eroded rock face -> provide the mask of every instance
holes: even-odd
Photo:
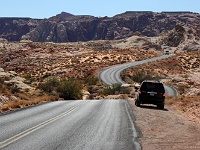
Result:
[[[178,12],[174,13],[166,12],[159,13],[149,12],[134,12],[130,11],[111,17],[105,17],[83,16],[77,16],[64,12],[48,19],[39,20],[31,19],[22,19],[0,18],[0,26],[3,26],[0,30],[0,37],[5,38],[10,41],[18,41],[21,39],[29,40],[37,42],[73,42],[78,41],[101,40],[107,40],[120,39],[132,36],[136,33],[139,33],[146,36],[154,36],[158,35],[163,32],[168,31],[173,29],[175,25],[181,23],[187,25],[193,26],[197,26],[197,35],[199,31],[198,27],[200,23],[200,14],[187,12]]]
[[[35,29],[30,33],[22,37],[27,38],[33,41],[44,41],[63,42],[67,42],[95,40],[107,40],[120,39],[132,36],[137,32],[139,32],[143,35],[148,36],[155,36],[159,34],[164,31],[172,30],[177,23],[181,23],[193,25],[194,24],[200,24],[199,20],[200,16],[199,14],[190,13],[184,12],[186,13],[164,13],[142,12],[125,12],[127,13],[120,14],[110,18],[108,17],[99,18],[91,16],[77,16],[61,13],[61,14],[54,17],[47,20],[46,19],[46,23],[52,25],[45,25],[45,30],[37,31],[42,28],[43,24],[41,24]],[[37,33],[41,33],[41,31],[45,31],[47,38],[36,38]],[[46,33],[46,26],[49,29]]]
[[[6,79],[3,83],[11,87],[12,88],[16,88],[14,89],[21,91],[25,91],[27,92],[33,90],[35,89],[30,86],[24,83],[26,79],[18,76],[16,72],[14,71],[5,72],[3,68],[0,68],[0,79]]]
[[[29,32],[38,25],[39,25],[40,21],[39,19],[23,18],[0,18],[0,38],[4,38],[8,40],[9,41],[19,41],[23,35],[27,34]]]
[[[169,46],[176,47],[182,42],[185,40],[184,34],[186,33],[186,32],[183,26],[179,25],[176,25],[174,28],[174,29],[169,35],[166,40],[166,44]]]

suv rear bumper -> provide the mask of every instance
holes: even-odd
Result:
[[[139,99],[138,99],[141,104],[156,104],[154,105],[159,104],[163,104],[165,102],[165,98],[154,98],[156,97],[152,98],[147,97],[149,98],[145,98],[139,97]]]

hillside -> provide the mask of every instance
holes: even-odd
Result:
[[[64,12],[55,16],[45,19],[18,18],[0,18],[0,38],[4,38],[10,41],[30,40],[36,42],[75,42],[79,41],[100,40],[113,40],[126,38],[131,36],[140,34],[146,36],[152,37],[169,31],[173,29],[176,24],[181,24],[188,27],[194,27],[196,26],[199,31],[198,26],[200,23],[200,14],[196,13],[188,12],[163,12],[159,13],[151,12],[145,12],[130,11],[111,17],[101,17],[87,16],[85,15],[79,16]]]
[[[110,98],[125,99],[134,97],[134,92],[132,88],[122,89],[116,86],[121,91],[109,91],[108,87],[98,80],[98,72],[105,67],[128,62],[142,60],[164,54],[165,49],[177,55],[169,59],[126,70],[122,75],[122,78],[129,83],[133,84],[136,82],[134,77],[141,78],[147,75],[161,80],[167,84],[177,87],[181,95],[176,98],[169,98],[168,103],[179,107],[180,110],[188,113],[195,118],[200,118],[198,109],[199,103],[199,70],[200,62],[199,58],[200,42],[200,37],[198,25],[190,26],[181,24],[177,24],[170,30],[162,33],[157,36],[151,37],[145,36],[138,33],[133,36],[121,39],[113,40],[95,40],[84,42],[67,42],[63,43],[43,42],[33,42],[25,40],[21,40],[21,42],[11,42],[5,39],[0,39],[0,106],[2,111],[15,109],[16,108],[39,103],[42,101],[60,100],[65,98],[57,87],[63,79],[73,79],[81,90],[81,94],[72,98],[77,99],[108,99]],[[57,16],[49,19],[55,22],[59,22],[65,17],[73,19],[74,15],[63,13],[66,15]],[[178,14],[169,14],[173,16]],[[117,18],[120,16],[114,16]]]

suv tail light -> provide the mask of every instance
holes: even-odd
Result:
[[[139,89],[138,94],[142,94],[142,93]]]

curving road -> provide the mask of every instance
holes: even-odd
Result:
[[[133,62],[127,63],[122,64],[109,67],[100,72],[99,77],[102,81],[108,85],[113,85],[111,84],[119,83],[123,85],[121,86],[128,86],[128,84],[123,81],[120,76],[121,71],[123,71],[125,69],[136,66],[159,60],[168,58],[173,56],[175,55],[171,54],[169,55],[164,55],[157,57],[140,61]],[[177,92],[176,89],[170,86],[165,86],[165,88],[167,96],[177,96]]]
[[[126,100],[100,100],[88,101],[80,100],[78,101],[59,101],[41,104],[37,106],[6,113],[0,115],[0,150],[56,150],[88,150],[92,149],[99,150],[140,150],[141,147],[137,140],[138,134],[136,127],[134,124],[132,110]],[[119,83],[126,85],[120,78],[120,72],[125,69],[134,66],[170,57],[173,55],[166,55],[146,60],[119,65],[106,69],[99,74],[102,81],[109,85],[115,83]],[[171,87],[167,87],[170,92],[168,93],[173,93],[173,89]]]
[[[132,118],[132,111],[127,101],[117,100],[102,100],[86,101],[80,100],[78,101],[61,101],[46,103],[38,106],[11,112],[12,113],[0,114],[0,149],[3,150],[70,150],[121,150],[128,149],[126,150],[142,149],[136,139],[138,137]]]

